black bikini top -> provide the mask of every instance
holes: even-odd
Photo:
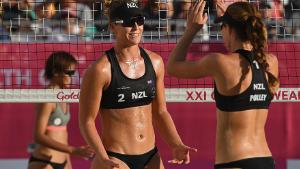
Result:
[[[273,94],[269,91],[268,84],[265,74],[265,72],[261,69],[260,68],[256,60],[254,60],[253,53],[250,51],[240,49],[236,51],[236,52],[247,59],[251,66],[252,76],[252,80],[250,86],[243,92],[237,95],[229,96],[225,96],[220,94],[217,89],[215,84],[214,87],[214,95],[217,108],[223,111],[233,112],[234,111],[242,111],[252,109],[268,109],[268,108],[273,97]]]
[[[141,56],[143,57],[145,65],[145,74],[137,79],[132,79],[126,76],[122,71],[118,61],[115,52],[113,48],[105,52],[111,64],[111,81],[109,87],[103,92],[100,107],[106,109],[116,109],[132,107],[140,106],[150,104],[156,95],[156,74],[149,56],[144,50],[145,49],[140,48]]]

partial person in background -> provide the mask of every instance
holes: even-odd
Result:
[[[83,21],[79,19],[76,15],[76,13],[73,13],[65,10],[58,13],[60,13],[60,18],[61,24],[57,25],[57,27],[52,28],[52,34],[50,37],[49,35],[47,41],[54,41],[61,42],[72,41],[74,42],[81,41],[85,40],[85,28]]]
[[[125,169],[142,169],[146,168],[153,169],[163,169],[164,166],[155,143],[155,137],[154,128],[156,128],[171,149],[173,157],[172,163],[186,164],[190,162],[189,151],[193,152],[197,150],[184,145],[176,129],[173,121],[167,109],[166,104],[164,88],[164,64],[161,56],[140,46],[144,25],[144,15],[134,0],[112,0],[112,3],[107,3],[110,27],[115,36],[115,40],[114,47],[109,50],[92,65],[87,70],[81,86],[80,99],[79,121],[81,132],[87,143],[95,150],[96,154],[95,158],[92,163],[92,169],[110,169],[114,168]],[[96,127],[95,121],[99,114],[101,121],[101,139]]]
[[[0,41],[5,41],[3,42],[7,41],[10,41],[10,36],[6,29],[4,27],[0,26]],[[0,22],[3,22],[1,20],[0,18]]]
[[[185,30],[186,26],[186,19],[188,15],[190,9],[192,5],[192,4],[191,0],[183,0],[181,1],[174,1],[174,10],[175,8],[174,14],[172,18],[173,19],[175,20],[176,18],[176,22],[174,23],[172,23],[171,27],[172,31],[183,32]]]
[[[151,24],[145,25],[145,31],[162,32],[166,32],[170,31],[170,27],[167,21],[169,19],[171,19],[174,13],[174,11],[173,0],[148,0],[146,5],[145,3],[144,5],[145,17],[150,20],[151,20]]]
[[[84,158],[90,158],[95,154],[89,146],[74,147],[68,144],[68,136],[67,125],[70,119],[70,109],[68,103],[41,103],[37,105],[36,118],[34,132],[34,139],[36,146],[29,159],[28,169],[72,169],[70,158],[70,155],[80,156]],[[60,52],[55,52],[47,59],[45,67],[45,76],[50,82],[46,89],[66,89],[71,83],[71,78],[74,74],[77,61],[75,59],[71,54],[62,51]]]
[[[63,11],[68,11],[69,14],[73,16],[76,16],[84,29],[82,30],[84,30],[82,39],[87,40],[91,40],[96,30],[96,29],[94,26],[94,21],[93,14],[91,8],[87,5],[83,3],[78,2],[78,0],[60,0],[58,4]],[[95,3],[96,3],[96,1],[92,1]]]
[[[273,97],[279,86],[278,73],[278,61],[276,56],[269,54],[265,51],[267,46],[267,32],[258,9],[247,2],[236,2],[228,6],[227,11],[224,4],[221,0],[217,1],[217,11],[220,16],[214,21],[221,24],[221,29],[225,46],[229,53],[211,53],[196,61],[187,61],[186,58],[188,51],[194,37],[207,21],[208,17],[204,12],[205,0],[200,0],[192,9],[188,18],[186,31],[183,36],[172,51],[169,58],[167,69],[169,74],[181,78],[201,78],[209,76],[213,78],[214,82],[214,94],[217,110],[216,153],[215,169],[228,169],[232,168],[247,169],[275,169],[275,164],[265,136],[265,126],[268,115],[269,106]]]

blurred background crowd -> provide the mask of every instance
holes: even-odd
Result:
[[[0,40],[3,42],[36,42],[43,41],[52,42],[104,40],[111,40],[112,38],[108,28],[108,22],[107,18],[104,14],[104,9],[103,0],[8,0],[0,0]],[[189,9],[192,5],[194,0],[139,0],[140,7],[144,10],[146,17],[144,39],[149,40],[165,39],[169,40],[176,39],[181,36],[185,28],[187,14]],[[269,31],[269,39],[276,40],[282,39],[287,40],[300,40],[300,0],[251,0],[250,2],[258,6],[262,13]],[[209,15],[209,22],[204,27],[203,31],[199,33],[199,40],[218,40],[220,35],[217,33],[219,26],[212,23],[216,15],[214,0],[207,0],[207,11]]]

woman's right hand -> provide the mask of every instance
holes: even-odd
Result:
[[[92,163],[92,168],[94,168],[98,166],[101,166],[101,169],[116,169],[120,168],[120,164],[119,164],[115,161],[114,160],[109,158],[110,157],[106,158],[101,158],[98,156],[96,156]]]
[[[206,3],[204,0],[199,0],[192,8],[192,9],[189,13],[188,17],[187,22],[186,32],[189,32],[193,31],[193,33],[198,32],[203,26],[207,21],[208,19],[208,14],[203,12],[205,11],[204,10]]]
[[[226,4],[225,4],[224,0],[216,0],[216,5],[217,17],[223,16],[227,8]]]
[[[73,147],[73,149],[71,155],[82,156],[80,157],[91,159],[95,156],[95,151],[89,146],[82,146],[78,147]]]

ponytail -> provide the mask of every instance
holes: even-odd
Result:
[[[277,90],[279,86],[279,82],[278,78],[273,75],[273,74],[269,72],[269,65],[267,61],[267,57],[265,52],[267,45],[267,31],[265,26],[260,16],[255,16],[255,15],[249,17],[246,22],[246,34],[251,43],[253,47],[254,58],[258,63],[264,72],[266,72],[268,79],[268,86],[271,91],[274,95]]]
[[[268,86],[273,95],[277,90],[279,86],[279,82],[278,78],[273,75],[273,74],[269,72],[269,65],[267,61],[267,57],[265,51],[267,47],[267,31],[262,19],[261,15],[257,8],[250,4],[246,2],[236,2],[228,7],[227,10],[234,22],[228,22],[229,26],[233,27],[237,33],[240,39],[244,42],[249,41],[253,47],[254,59],[256,60],[263,71],[266,72],[268,79]]]

